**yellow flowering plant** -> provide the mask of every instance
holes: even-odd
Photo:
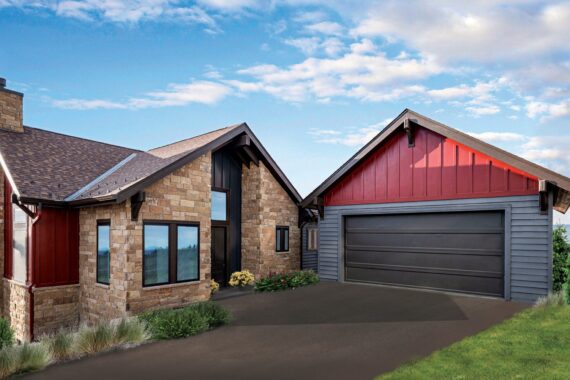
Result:
[[[219,285],[216,281],[212,279],[210,282],[211,295],[215,294],[219,289]]]
[[[255,281],[255,277],[254,276],[251,272],[247,270],[242,270],[244,271],[239,271],[232,273],[232,274],[229,281],[229,285],[233,287],[243,287],[249,285],[253,285]]]

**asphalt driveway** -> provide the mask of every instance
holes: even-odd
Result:
[[[155,343],[129,350],[104,354],[88,359],[53,366],[44,371],[25,377],[31,379],[161,379],[249,379],[370,379],[377,375],[395,368],[407,361],[423,357],[436,350],[507,319],[528,305],[499,300],[383,287],[351,284],[322,283],[318,285],[295,290],[270,294],[255,294],[218,301],[232,311],[235,320],[229,325],[198,336],[180,340]]]

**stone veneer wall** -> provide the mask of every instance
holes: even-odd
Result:
[[[178,306],[209,298],[210,262],[210,214],[211,154],[207,153],[180,169],[162,179],[145,190],[146,199],[141,208],[137,222],[130,219],[130,201],[120,205],[106,206],[80,210],[80,316],[82,321],[93,323],[103,319],[112,319],[152,309]],[[187,221],[200,222],[200,281],[186,283],[143,288],[142,283],[143,240],[143,220]],[[97,219],[111,219],[111,277],[109,286],[96,284],[96,223]]]
[[[11,131],[19,132],[23,132],[23,96],[19,94],[0,88],[0,128]]]
[[[5,253],[4,236],[5,231],[4,230],[5,221],[4,208],[4,188],[5,182],[3,170],[0,167],[0,275],[3,279],[4,273],[4,257]],[[3,297],[3,290],[0,293],[0,315],[4,316]]]
[[[250,270],[256,277],[265,276],[271,272],[288,272],[300,269],[300,230],[298,226],[298,207],[264,164],[260,161],[259,166],[252,165],[248,169],[244,164],[242,179],[242,268]],[[275,252],[275,242],[276,226],[289,226],[289,252]]]
[[[43,288],[36,288],[33,290],[34,300],[34,337],[37,339],[43,335],[55,332],[61,328],[74,328],[78,326],[79,322],[79,285],[68,285]]]
[[[8,279],[3,279],[3,291],[4,295],[3,300],[4,316],[10,323],[14,330],[16,339],[22,341],[28,341],[30,338],[30,310],[29,305],[30,297],[27,286],[18,283]]]

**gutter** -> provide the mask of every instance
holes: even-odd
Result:
[[[32,271],[29,284],[27,288],[29,296],[29,318],[30,341],[34,341],[34,326],[35,312],[34,291],[35,285],[34,276],[34,272]],[[40,203],[37,208],[35,215],[36,216],[32,219],[31,228],[32,243],[30,247],[27,248],[31,251],[28,255],[28,270],[33,267],[34,261],[34,257],[33,252],[35,251],[34,247],[35,241],[34,243],[33,235],[34,225],[41,219],[42,213],[42,204]]]

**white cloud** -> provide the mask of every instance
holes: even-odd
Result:
[[[108,109],[138,109],[162,107],[177,106],[182,106],[195,103],[211,105],[217,103],[230,94],[231,88],[220,83],[208,81],[196,81],[184,84],[170,84],[166,90],[149,92],[143,97],[134,97],[122,102],[112,101],[100,99],[74,99],[51,100],[51,104],[57,108],[81,110]]]
[[[498,106],[494,105],[488,105],[484,106],[474,106],[466,107],[466,110],[470,112],[473,116],[479,117],[480,116],[491,115],[496,114],[500,112],[500,108]]]
[[[570,3],[550,4],[537,2],[531,5],[523,2],[506,1],[498,2],[485,1],[468,3],[445,0],[434,3],[417,0],[403,2],[395,1],[376,2],[368,8],[369,15],[364,17],[352,31],[353,36],[382,37],[390,41],[404,41],[408,46],[428,55],[433,55],[442,60],[474,60],[484,62],[494,62],[498,60],[513,60],[525,57],[535,57],[556,52],[569,52],[570,48],[567,37],[570,33]]]
[[[529,138],[527,142],[522,145],[521,154],[523,157],[531,161],[535,161],[553,170],[566,175],[570,175],[570,156],[568,153],[568,146],[570,146],[570,136],[534,136]]]
[[[324,21],[316,23],[307,25],[304,27],[309,31],[314,33],[318,33],[328,35],[342,35],[344,30],[343,26],[335,22],[327,21]]]
[[[541,121],[546,121],[554,118],[565,117],[570,116],[570,98],[559,103],[548,103],[537,101],[532,100],[527,103],[526,108],[526,113],[529,118],[535,118],[539,116],[541,117]]]
[[[344,133],[336,130],[313,130],[308,133],[316,137],[315,138],[316,142],[320,143],[340,145],[355,147],[363,146],[375,137],[386,125],[392,121],[392,119],[387,119],[379,123],[360,128],[350,130]]]
[[[288,39],[284,40],[285,45],[286,44],[297,48],[305,54],[310,55],[314,54],[319,48],[321,43],[320,38],[316,37],[308,37],[304,38]]]
[[[487,132],[477,133],[471,132],[467,132],[469,135],[487,142],[514,142],[527,141],[527,137],[521,134],[512,132],[498,132],[491,131]]]

